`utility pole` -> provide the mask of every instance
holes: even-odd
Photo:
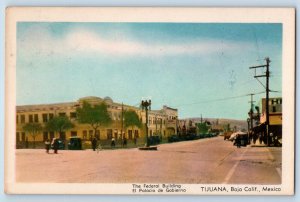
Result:
[[[253,129],[253,103],[256,101],[253,101],[253,95],[255,94],[249,94],[251,97],[251,101],[249,102],[250,104],[250,109],[249,113],[250,119],[250,128],[252,132]]]
[[[163,121],[161,117],[160,120],[160,137],[162,141],[162,121]]]
[[[122,101],[121,114],[121,138],[123,142],[124,137],[123,136],[123,128],[124,114],[124,110],[123,103]]]
[[[266,70],[266,71],[264,75],[255,75],[254,78],[256,78],[256,79],[260,77],[266,77],[266,86],[264,86],[266,90],[266,100],[265,104],[266,116],[266,131],[267,141],[267,145],[270,146],[270,142],[269,125],[269,90],[269,78],[270,74],[269,69],[270,62],[271,62],[269,58],[267,57],[266,59],[265,57],[266,63],[265,65],[261,65],[249,67],[249,69],[264,68],[265,66]],[[256,74],[256,71],[255,72]]]
[[[155,115],[155,120],[156,130],[155,128],[156,132],[155,130],[155,135],[157,135],[157,115]]]

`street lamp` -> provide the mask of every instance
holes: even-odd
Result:
[[[149,145],[148,134],[148,110],[151,110],[151,101],[150,99],[148,100],[142,100],[141,104],[142,110],[145,110],[146,112],[146,125],[145,123],[146,129],[146,147],[147,147],[151,146]]]

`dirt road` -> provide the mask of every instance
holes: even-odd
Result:
[[[158,147],[158,151],[143,151],[136,149],[103,150],[98,153],[91,150],[77,151],[59,151],[59,154],[46,154],[44,150],[37,149],[17,150],[16,155],[16,180],[19,182],[46,182],[89,183],[185,183],[194,184],[201,183],[236,184],[281,184],[281,148],[253,147],[250,146],[239,148],[234,147],[230,141],[224,141],[221,136],[214,138],[160,145]]]

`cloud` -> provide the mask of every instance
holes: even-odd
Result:
[[[233,52],[238,52],[249,46],[242,42],[224,41],[213,39],[198,39],[187,41],[168,43],[168,44],[158,40],[158,42],[149,44],[140,40],[133,39],[131,36],[121,35],[117,37],[102,36],[98,33],[91,30],[75,29],[63,36],[53,36],[47,29],[43,29],[31,29],[31,31],[23,35],[20,45],[21,50],[24,54],[45,55],[49,54],[70,55],[75,54],[79,55],[84,54],[99,54],[119,57],[126,56],[154,56],[158,57],[165,56],[190,55],[207,55],[224,52],[228,53]]]

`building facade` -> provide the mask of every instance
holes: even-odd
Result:
[[[269,98],[269,105],[268,103],[269,109],[269,121],[270,125],[282,125],[282,99],[281,97],[278,97],[274,98]],[[266,122],[266,100],[264,97],[262,100],[262,113],[260,117],[260,123],[262,123]]]
[[[128,139],[139,138],[145,138],[146,130],[145,132],[146,113],[140,108],[119,103],[114,102],[110,97],[101,98],[92,96],[81,98],[75,102],[50,104],[32,105],[16,106],[16,142],[21,143],[27,141],[33,141],[33,138],[23,130],[23,126],[27,123],[40,123],[43,127],[52,118],[55,116],[67,116],[74,125],[74,128],[56,135],[55,132],[44,130],[37,135],[35,140],[41,142],[47,139],[59,138],[66,141],[69,137],[76,136],[80,137],[84,140],[90,140],[93,135],[102,140],[109,140],[113,137],[117,140],[123,137],[122,135]],[[176,124],[174,124],[172,120],[177,119],[178,115],[177,109],[173,109],[165,106],[160,110],[153,110],[148,112],[148,133],[150,136],[155,135],[159,135],[163,138],[167,138],[167,136],[176,131]],[[103,127],[99,127],[95,134],[93,128],[88,124],[84,124],[78,123],[77,118],[76,109],[81,106],[85,101],[93,105],[100,104],[103,102],[107,105],[107,109],[112,120],[110,125]],[[124,128],[122,121],[122,112],[127,110],[131,110],[136,112],[143,124],[142,128],[134,127]]]
[[[266,144],[273,144],[275,139],[277,140],[282,139],[282,98],[280,97],[276,97],[274,98],[269,98],[269,104],[268,102],[269,112],[269,132],[270,136],[269,138],[267,137],[266,128],[266,117],[267,119],[266,112],[266,100],[267,99],[263,98],[261,104],[261,111],[259,125],[253,128],[253,130],[255,138],[261,137],[259,138]]]

